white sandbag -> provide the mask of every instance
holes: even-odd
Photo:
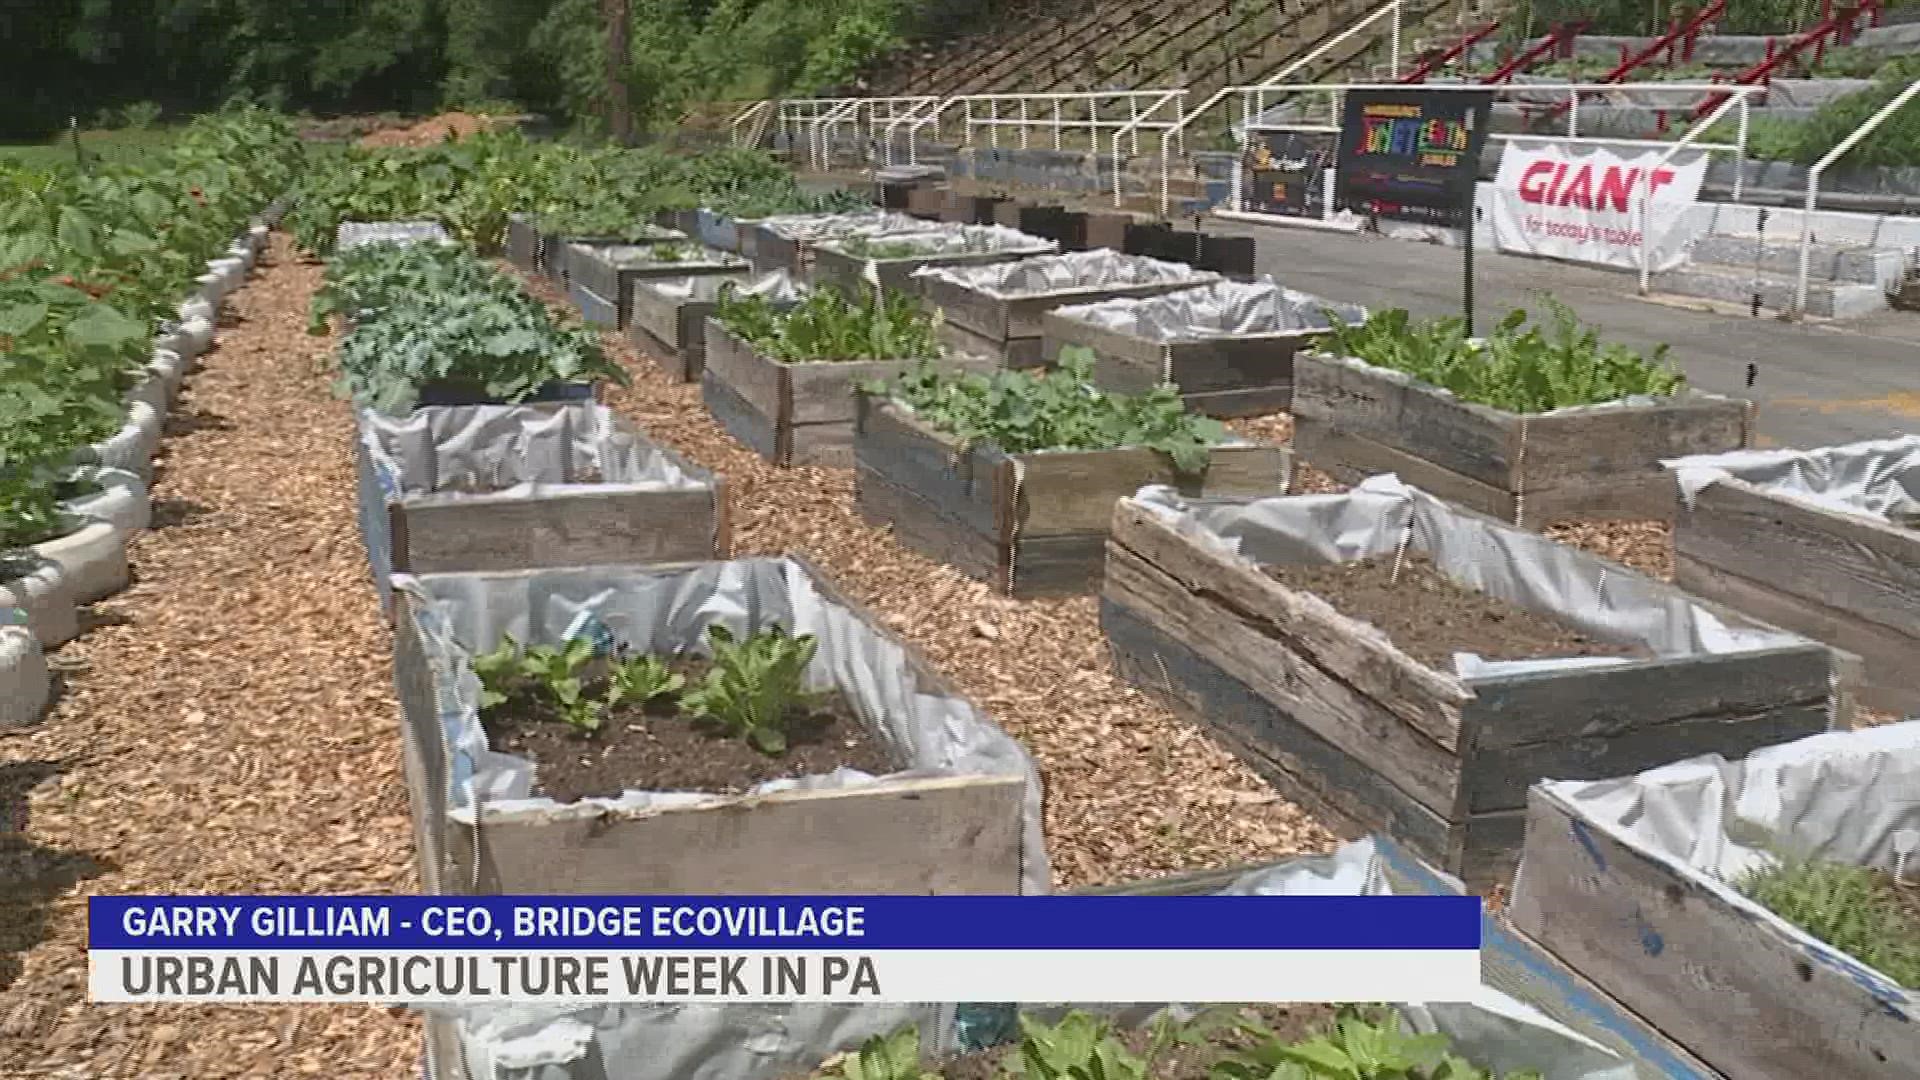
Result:
[[[0,562],[0,608],[16,608],[25,612],[28,628],[44,648],[57,647],[78,635],[78,613],[72,590],[61,565],[31,556],[15,555]]]
[[[215,333],[214,319],[195,317],[182,322],[181,331],[185,338],[186,349],[177,351],[184,357],[197,357],[207,352],[213,345]]]
[[[25,615],[10,609],[0,609],[0,729],[27,725],[37,720],[47,703],[50,692],[50,677],[39,642],[24,624]],[[9,617],[21,620],[16,624],[7,622]]]
[[[129,538],[150,526],[151,520],[151,506],[148,486],[138,474],[125,470],[99,466],[79,466],[69,473],[69,479],[100,485],[101,490],[65,501],[62,505],[68,514],[110,522]]]
[[[188,298],[179,305],[178,312],[180,320],[184,323],[199,320],[211,323],[216,317],[217,305],[201,296],[196,295]]]
[[[85,448],[81,453],[79,463],[103,465],[136,473],[144,480],[151,481],[151,461],[161,436],[163,421],[158,411],[143,401],[134,401],[128,405],[128,420],[121,430],[108,439]]]
[[[148,374],[161,380],[167,385],[169,405],[178,392],[188,368],[188,362],[182,354],[172,350],[156,349],[146,368]]]
[[[78,527],[72,532],[31,546],[29,550],[39,557],[59,565],[68,581],[75,604],[88,604],[109,596],[125,588],[131,581],[127,555],[127,535],[107,521],[88,518],[74,519]]]

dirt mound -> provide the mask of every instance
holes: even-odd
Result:
[[[510,121],[505,118],[480,116],[462,112],[448,112],[406,127],[375,131],[362,138],[358,144],[364,147],[429,147],[453,140],[461,139]]]

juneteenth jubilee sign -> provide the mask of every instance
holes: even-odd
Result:
[[[431,1005],[652,1002],[835,1003],[1010,1002],[1234,1002],[1467,1001],[1480,988],[1480,906],[1473,897],[835,897],[831,898],[563,897],[409,897],[92,897],[89,902],[89,996],[97,1002],[348,1003]]]

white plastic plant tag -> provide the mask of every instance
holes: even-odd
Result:
[[[864,267],[863,276],[868,283],[874,286],[876,290],[880,288],[881,282],[876,260],[868,259]]]
[[[1892,842],[1895,853],[1894,876],[1896,884],[1903,885],[1908,884],[1906,877],[1907,866],[1916,849],[1920,849],[1920,830],[1899,830],[1892,835]]]

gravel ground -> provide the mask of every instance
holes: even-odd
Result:
[[[270,1007],[99,1006],[85,1003],[86,893],[383,893],[416,891],[385,633],[355,530],[348,409],[329,395],[322,360],[329,342],[304,334],[304,310],[319,270],[290,260],[284,238],[276,238],[273,257],[229,303],[234,312],[170,419],[152,529],[131,546],[137,584],[95,608],[101,625],[53,655],[68,672],[66,694],[40,727],[0,736],[0,1077],[193,1078],[319,1075],[394,1078],[413,1075],[421,1043],[411,1018],[376,1007]]]

